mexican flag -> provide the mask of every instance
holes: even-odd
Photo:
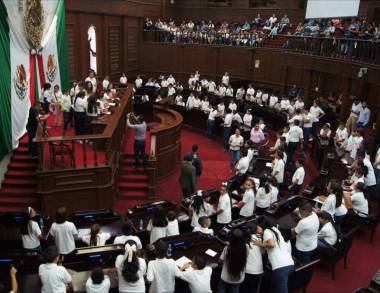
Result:
[[[42,88],[45,82],[53,85],[59,85],[61,89],[69,88],[68,63],[65,28],[65,9],[64,0],[0,0],[0,133],[0,161],[3,156],[17,147],[19,139],[25,134],[30,106],[37,100],[42,99]]]

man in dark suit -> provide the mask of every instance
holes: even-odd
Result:
[[[192,163],[193,159],[192,155],[186,155],[182,163],[181,168],[181,174],[179,180],[182,190],[184,199],[190,196],[195,193],[196,174],[196,170]]]
[[[192,163],[195,168],[196,172],[196,180],[195,184],[197,185],[199,181],[200,175],[201,177],[203,167],[202,165],[202,161],[199,155],[199,146],[195,144],[192,147],[192,152],[188,154],[191,155],[193,159]]]

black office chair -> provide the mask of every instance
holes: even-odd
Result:
[[[341,236],[337,243],[333,248],[334,248],[332,255],[328,256],[322,255],[322,254],[319,256],[321,260],[330,264],[331,268],[332,280],[335,280],[335,272],[336,266],[339,261],[343,259],[344,261],[344,269],[347,269],[348,254],[351,248],[354,234],[357,230],[357,228],[355,227],[348,232],[348,233],[341,235]]]
[[[353,210],[353,211],[349,213],[346,217],[345,221],[345,225],[349,225],[353,227],[357,227],[359,229],[365,229],[370,231],[370,238],[369,243],[373,243],[374,238],[377,226],[378,226],[379,222],[379,218],[368,215],[357,210]]]
[[[301,291],[305,293],[307,291],[307,287],[310,282],[312,279],[314,268],[316,264],[320,262],[320,261],[321,260],[317,259],[307,264],[300,267],[296,268],[294,272],[289,276],[288,285],[289,292],[297,292]]]

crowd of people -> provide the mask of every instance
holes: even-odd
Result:
[[[194,145],[190,153],[183,158],[180,182],[184,197],[190,198],[190,213],[192,230],[213,235],[237,216],[241,218],[263,215],[265,210],[281,198],[281,192],[288,194],[300,194],[307,174],[304,166],[305,158],[302,154],[307,151],[311,139],[320,139],[332,144],[349,162],[350,176],[342,183],[332,179],[329,183],[320,208],[315,208],[308,202],[302,203],[297,212],[298,224],[291,232],[295,242],[294,247],[277,227],[265,220],[250,226],[249,232],[234,228],[220,258],[222,270],[218,291],[223,292],[228,289],[232,292],[259,292],[265,266],[263,253],[267,254],[271,269],[273,292],[287,292],[288,277],[294,270],[295,261],[301,264],[308,264],[317,252],[328,256],[334,252],[333,246],[339,242],[346,217],[364,217],[368,215],[368,199],[377,196],[376,191],[380,183],[380,147],[375,158],[371,163],[362,130],[369,125],[370,111],[365,101],[354,100],[347,121],[341,121],[337,129],[332,129],[329,123],[318,125],[324,113],[317,98],[309,109],[303,101],[303,90],[295,86],[279,98],[277,92],[254,88],[251,84],[247,87],[232,88],[229,75],[225,73],[219,83],[201,77],[198,71],[190,76],[186,88],[178,83],[173,75],[151,78],[145,81],[139,75],[134,81],[135,90],[144,87],[156,87],[161,94],[154,101],[148,96],[140,101],[160,102],[165,96],[171,97],[174,104],[189,109],[198,109],[208,114],[206,135],[211,139],[216,116],[223,120],[223,148],[231,154],[230,171],[244,179],[240,188],[230,191],[226,182],[219,185],[219,198],[215,206],[210,203],[210,194],[197,190],[197,184],[202,174],[201,152],[198,145]],[[179,278],[187,282],[192,292],[211,292],[210,282],[212,270],[203,257],[197,256],[189,263],[179,268],[168,253],[168,245],[161,238],[180,234],[176,211],[164,213],[159,210],[148,223],[149,239],[150,244],[155,244],[156,259],[146,262],[139,252],[143,248],[141,240],[134,234],[130,224],[124,224],[121,234],[114,239],[112,243],[124,245],[126,251],[115,259],[119,292],[145,292],[146,284],[150,282],[150,292],[174,292],[175,278]],[[65,208],[60,208],[48,234],[55,243],[43,252],[46,263],[40,265],[39,272],[43,292],[62,292],[71,287],[72,278],[65,268],[59,265],[60,256],[74,253],[77,239],[89,246],[98,246],[110,242],[111,234],[102,231],[102,227],[95,223],[88,234],[79,238],[77,229],[73,223],[68,221]],[[268,149],[274,156],[271,172],[257,181],[250,176],[249,167],[255,151],[267,137],[265,120],[255,119],[255,113],[249,109],[242,118],[236,105],[247,102],[275,109],[287,116],[288,125],[277,132],[277,141]],[[24,249],[40,249],[43,236],[38,224],[34,219],[37,213],[29,207],[28,218],[21,231]],[[99,268],[94,268],[86,284],[87,292],[108,292],[110,285],[109,277]],[[135,139],[145,140],[146,124],[140,117],[129,115],[128,126],[137,128]],[[207,96],[212,94],[220,98],[222,102],[215,105],[209,102]],[[330,94],[325,100],[336,104],[343,97],[337,98]],[[249,130],[249,139],[243,139],[241,132]],[[124,74],[120,79],[121,86],[126,85],[127,79]],[[99,91],[93,90],[86,92],[90,97]],[[189,89],[189,96],[183,96],[184,88]],[[96,80],[94,73],[90,73],[89,79]],[[232,194],[240,196],[240,200],[233,199]],[[136,159],[142,155],[139,147]],[[11,270],[15,280],[16,269]],[[80,99],[80,89],[75,97]],[[87,87],[93,84],[87,79]],[[216,217],[216,222],[211,221],[212,217]],[[44,107],[51,108],[44,103]]]

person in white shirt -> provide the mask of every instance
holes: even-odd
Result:
[[[309,111],[313,116],[313,132],[315,132],[315,130],[316,126],[319,121],[319,119],[326,113],[320,108],[319,103],[319,101],[315,100],[309,110]]]
[[[265,175],[264,177],[260,178],[260,184],[257,192],[256,195],[255,201],[256,205],[256,211],[257,215],[263,215],[266,209],[267,209],[271,206],[270,205],[277,201],[277,194],[273,193],[272,192],[272,188],[268,181],[268,179]]]
[[[212,293],[210,284],[212,272],[212,268],[206,265],[207,263],[203,257],[199,256],[195,256],[192,262],[184,265],[179,273],[177,277],[187,282],[192,293]]]
[[[233,97],[233,93],[234,91],[231,85],[230,84],[226,90],[225,95],[225,96],[231,98]]]
[[[161,238],[167,237],[167,233],[168,221],[164,213],[160,210],[159,210],[149,222],[147,226],[147,229],[150,233],[150,244],[152,244]]]
[[[308,147],[310,137],[311,137],[313,129],[313,127],[312,129],[314,117],[306,108],[302,109],[302,121],[303,129],[304,141],[303,148],[304,146],[304,151],[306,151]]]
[[[73,114],[72,104],[71,97],[68,90],[64,90],[61,100],[61,104],[63,115],[64,126],[63,130],[66,131],[68,127],[69,124],[72,124]]]
[[[228,224],[232,219],[231,204],[231,200],[227,190],[227,182],[223,182],[220,187],[219,190],[220,196],[218,201],[217,212],[216,210],[217,216],[217,223],[223,225]]]
[[[39,249],[40,247],[40,241],[42,238],[42,233],[40,228],[36,221],[33,220],[36,216],[37,215],[34,209],[28,206],[27,211],[27,216],[23,221],[21,227],[21,235],[23,246],[23,248],[28,249]]]
[[[237,109],[237,104],[233,101],[235,100],[231,100],[231,101],[228,106],[228,108],[232,111],[236,111]]]
[[[224,150],[227,151],[230,149],[229,141],[231,134],[231,127],[233,119],[233,115],[231,110],[230,109],[226,109],[226,114],[224,118],[223,127],[223,140]],[[218,108],[219,110],[219,106],[218,104]],[[218,112],[219,114],[219,111]]]
[[[194,101],[193,108],[199,109],[201,105],[201,101],[198,95],[196,95]]]
[[[270,176],[268,180],[271,190],[271,204],[275,203],[275,202],[279,201],[279,192],[277,179],[273,176]]]
[[[242,175],[246,174],[249,168],[250,163],[251,159],[250,155],[249,157],[246,151],[243,151],[243,157],[240,159],[236,165],[236,174],[238,175]]]
[[[146,291],[145,287],[144,276],[146,272],[146,264],[145,259],[138,257],[136,253],[137,249],[136,244],[133,240],[128,240],[125,246],[125,251],[124,255],[118,255],[115,262],[115,267],[117,272],[118,278],[118,288],[120,293],[142,293]]]
[[[346,127],[351,131],[353,131],[357,129],[357,124],[359,117],[361,111],[363,110],[361,101],[358,99],[356,99],[353,103],[351,107],[351,111],[349,116],[346,122]]]
[[[270,108],[274,108],[275,106],[278,102],[278,97],[274,94],[272,93],[270,97],[269,98],[269,106]]]
[[[109,277],[104,275],[102,268],[98,267],[100,268],[95,268],[91,271],[91,275],[86,282],[86,293],[108,293],[110,289],[110,281]]]
[[[294,105],[295,109],[304,109],[304,102],[302,98],[298,96],[296,99],[295,103]]]
[[[328,212],[322,211],[319,215],[319,220],[321,228],[318,233],[318,235],[317,250],[324,255],[329,257],[333,255],[334,254],[334,250],[333,248],[335,244],[336,244],[338,239],[337,232],[333,224],[333,220],[331,216]]]
[[[246,266],[248,254],[248,247],[245,236],[240,229],[236,228],[231,233],[228,246],[225,247],[220,257],[220,261],[224,263],[223,264],[219,286],[219,292],[225,292],[225,289],[228,285],[230,288],[230,292],[239,292],[240,285],[244,281],[245,275]]]
[[[241,101],[244,99],[245,91],[243,86],[242,86],[238,89],[237,89],[235,97],[236,97],[236,100]]]
[[[218,95],[221,97],[224,97],[226,93],[227,87],[222,84],[218,86],[216,93]]]
[[[82,90],[76,96],[73,103],[74,114],[74,118],[75,134],[78,135],[82,135],[86,133],[86,116],[87,104],[85,94]]]
[[[122,73],[122,75],[119,80],[119,82],[122,87],[125,86],[126,86],[128,80],[125,74],[126,73]]]
[[[176,217],[176,213],[173,211],[169,211],[167,214],[168,223],[167,230],[167,236],[172,236],[181,234],[179,232],[179,226],[178,221]]]
[[[244,138],[240,135],[240,130],[238,127],[235,131],[235,134],[231,135],[228,141],[230,148],[229,146],[230,152],[230,165],[231,173],[237,161],[239,161],[240,157],[240,153],[241,147],[242,147],[244,142]]]
[[[313,212],[313,206],[308,202],[304,202],[299,208],[299,212],[301,219],[298,223],[296,227],[292,229],[292,233],[296,238],[296,255],[297,259],[302,265],[306,265],[311,261],[315,251],[317,247],[318,238],[319,220],[317,214]]]
[[[195,89],[195,85],[196,79],[195,80],[194,75],[191,75],[188,81],[188,85],[190,90],[194,90]]]
[[[293,161],[293,156],[299,145],[301,145],[301,149],[303,146],[303,132],[302,128],[299,127],[300,123],[300,121],[295,119],[294,124],[294,125],[289,128],[288,137],[288,150],[287,154],[288,156],[288,160]]]
[[[101,246],[105,245],[106,241],[111,237],[110,233],[102,232],[101,233],[100,226],[101,225],[94,223],[91,227],[90,234],[86,235],[84,235],[81,240],[89,246]]]
[[[290,106],[290,102],[288,98],[289,97],[284,96],[281,100],[280,102],[280,106],[281,110],[285,111],[289,111],[288,110]]]
[[[148,265],[146,280],[151,283],[149,291],[151,293],[170,293],[174,292],[175,286],[175,277],[181,273],[180,272],[174,260],[166,258],[167,252],[167,246],[166,242],[160,241],[155,245],[156,255],[156,259],[149,262]]]
[[[355,160],[357,152],[363,140],[363,136],[361,134],[359,130],[353,130],[347,141],[346,147],[346,151],[349,152],[350,158]]]
[[[247,110],[244,116],[243,115],[243,120],[244,126],[246,126],[250,128],[252,127],[252,118],[251,109],[247,109]]]
[[[176,92],[176,91],[172,84],[169,84],[168,88],[168,92],[167,96],[170,97],[174,97],[174,96]]]
[[[283,152],[279,150],[277,150],[275,154],[275,159],[273,163],[273,167],[272,176],[274,176],[279,184],[282,184],[283,182],[285,165],[283,159]]]
[[[73,223],[66,220],[67,215],[67,211],[65,207],[62,207],[57,210],[55,221],[52,225],[50,229],[49,234],[54,240],[57,247],[58,247],[59,253],[64,255],[72,253],[75,249],[75,241],[78,237],[78,231]]]
[[[291,184],[289,187],[289,195],[294,195],[298,194],[301,189],[302,185],[304,181],[305,175],[305,170],[303,166],[304,164],[304,160],[300,158],[301,159],[296,160],[295,164],[296,168],[296,170],[293,175]]]
[[[365,187],[364,183],[360,182],[359,182],[355,184],[354,189],[351,193],[351,197],[352,207],[353,208],[355,212],[359,212],[359,216],[364,217],[368,216],[368,202],[364,194],[364,187]]]
[[[58,266],[59,256],[59,252],[57,246],[50,246],[43,252],[43,256],[46,262],[46,263],[40,265],[38,271],[39,278],[42,284],[41,293],[66,293],[66,287],[73,289],[72,283],[72,279],[70,275],[67,271],[63,266]]]
[[[131,240],[135,242],[138,250],[142,249],[142,245],[141,241],[138,236],[132,235],[133,231],[133,229],[131,225],[129,224],[124,224],[121,229],[123,234],[123,235],[115,237],[113,244],[121,244],[125,245],[128,240]]]
[[[249,84],[246,95],[246,100],[249,101],[253,101],[255,95],[255,91],[252,85],[253,84]]]
[[[213,206],[209,203],[210,199],[210,195],[201,191],[198,191],[196,195],[193,198],[189,208],[190,210],[191,222],[191,226],[195,228],[195,227],[199,227],[199,219],[202,217],[206,216],[206,217],[210,216],[215,213]]]
[[[365,150],[361,149],[357,151],[356,158],[354,164],[357,167],[364,166],[368,169],[364,177],[364,182],[367,194],[369,197],[373,196],[376,191],[376,178],[373,166],[370,160],[366,157],[366,153]]]
[[[195,107],[196,102],[196,98],[195,98],[194,94],[191,93],[188,98],[186,103],[186,107],[189,111],[190,110]]]
[[[262,102],[262,105],[267,106],[268,104],[269,98],[269,94],[267,93],[263,93],[261,98]]]
[[[138,75],[135,81],[135,85],[136,89],[140,88],[142,86],[143,82],[142,78]]]
[[[250,242],[248,245],[248,253],[247,260],[245,277],[244,281],[241,286],[241,292],[246,292],[259,293],[261,286],[261,281],[264,273],[263,264],[262,253],[263,255],[264,250],[254,244],[254,242],[260,240],[256,234],[262,233],[261,229],[252,221],[249,226],[251,234]]]
[[[214,81],[210,80],[212,81],[209,81],[208,86],[208,92],[213,93],[214,93],[216,89],[216,85]]]
[[[92,85],[92,92],[95,93],[97,89],[97,80],[95,74],[95,72],[94,71],[90,71],[89,75],[85,80],[85,82],[90,82]],[[87,93],[90,94],[92,93]]]
[[[109,77],[110,76],[106,75],[103,80],[102,83],[103,89],[105,92],[108,88],[109,84],[110,84]]]
[[[166,80],[164,76],[163,76],[161,80],[161,88],[167,88],[169,84],[167,80]]]
[[[171,73],[168,77],[167,82],[172,85],[174,86],[175,84],[175,79]]]
[[[200,108],[203,112],[208,113],[210,108],[210,104],[207,96],[205,96],[204,99],[201,100],[201,104]]]
[[[271,265],[272,270],[272,274],[271,279],[276,281],[271,282],[271,292],[279,292],[283,293],[288,292],[288,280],[289,276],[294,270],[294,263],[289,247],[285,241],[280,231],[270,223],[268,221],[264,221],[262,228],[258,227],[257,233],[263,234],[262,240],[253,240],[253,243],[257,246],[261,248],[265,248],[267,252],[269,261]]]
[[[214,235],[214,233],[213,229],[210,229],[211,223],[212,223],[210,217],[206,216],[203,216],[198,219],[198,224],[199,226],[194,227],[193,232],[200,232],[204,234],[213,235]]]
[[[254,182],[250,179],[247,179],[244,184],[244,192],[243,197],[241,201],[237,203],[237,207],[241,209],[240,210],[239,215],[242,217],[249,217],[253,215],[255,211],[255,200],[256,186]]]
[[[225,73],[222,78],[222,84],[226,86],[230,85],[229,84],[229,76],[228,72],[225,72]]]
[[[211,139],[213,138],[213,132],[215,124],[215,119],[218,115],[218,110],[217,112],[216,108],[211,106],[210,109],[207,122],[207,129],[206,133],[208,138]]]
[[[329,140],[331,136],[331,132],[330,125],[329,123],[325,123],[322,127],[319,134],[321,138],[321,139],[329,141]]]
[[[347,128],[346,128],[344,123],[343,122],[339,122],[339,125],[336,131],[334,138],[334,143],[338,150],[344,150],[346,146],[348,138],[348,133]]]

